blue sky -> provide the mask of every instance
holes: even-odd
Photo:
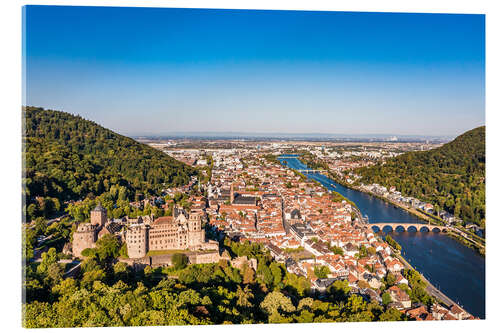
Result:
[[[485,65],[484,15],[363,13],[288,11],[257,11],[92,7],[27,6],[24,11],[25,33],[26,95],[24,103],[78,114],[124,135],[161,134],[176,132],[230,132],[371,134],[440,135],[453,136],[485,123],[484,97]]]

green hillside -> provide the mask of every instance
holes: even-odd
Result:
[[[388,160],[382,165],[361,168],[354,171],[362,177],[360,181],[366,184],[377,183],[386,186],[394,186],[406,196],[412,196],[437,205],[439,209],[444,209],[467,222],[474,222],[484,227],[485,221],[485,127],[483,126],[469,131],[459,136],[454,140],[438,148],[428,151],[406,153]]]
[[[194,169],[149,146],[137,142],[132,139],[115,133],[91,121],[63,112],[31,107],[25,107],[25,134],[23,138],[25,146],[25,172],[23,176],[24,192],[26,200],[24,207],[28,221],[37,216],[49,216],[54,212],[62,209],[65,201],[83,199],[89,194],[98,195],[109,190],[112,185],[119,185],[128,188],[127,195],[132,201],[140,193],[145,195],[158,194],[165,187],[183,185],[189,181],[189,176],[195,174]]]

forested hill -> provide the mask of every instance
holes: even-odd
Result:
[[[377,183],[386,186],[394,186],[406,196],[412,196],[437,205],[439,209],[444,209],[468,222],[474,222],[484,227],[485,219],[485,127],[483,126],[469,131],[459,136],[454,140],[438,148],[428,151],[406,153],[388,160],[382,165],[361,168],[354,171],[362,177],[360,181],[366,184]]]
[[[114,184],[126,187],[129,199],[134,200],[135,194],[158,194],[165,187],[183,185],[189,181],[189,176],[195,174],[194,169],[149,146],[137,142],[132,139],[115,133],[91,121],[63,112],[26,106],[25,111],[25,174],[22,179],[25,184],[26,203],[25,207],[28,221],[37,216],[48,216],[52,213],[61,209],[64,201],[81,199],[90,194],[98,195],[109,190]]]

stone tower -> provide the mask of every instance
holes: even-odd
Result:
[[[105,225],[107,221],[107,213],[106,209],[99,204],[91,211],[91,224],[96,226],[101,227]]]
[[[189,215],[188,224],[188,243],[190,247],[197,247],[202,245],[205,241],[205,233],[201,226],[201,216],[198,214],[191,214]]]
[[[72,252],[75,257],[81,257],[82,251],[88,248],[94,248],[97,240],[97,226],[89,223],[80,223],[77,228],[73,235]]]
[[[189,215],[188,224],[188,230],[193,232],[202,230],[201,229],[201,219],[199,215],[200,214],[197,214],[193,213]]]
[[[129,227],[126,233],[126,240],[128,256],[130,258],[140,258],[145,257],[149,249],[148,229],[144,224],[136,224],[129,226]]]

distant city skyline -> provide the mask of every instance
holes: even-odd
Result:
[[[466,14],[417,14],[188,9],[103,7],[27,6],[24,10],[25,105],[38,106],[78,114],[124,135],[165,135],[176,132],[214,132],[365,135],[428,136],[453,137],[485,123],[485,56],[484,15]]]
[[[135,138],[179,138],[183,137],[192,138],[198,138],[202,137],[207,138],[263,138],[281,139],[283,138],[298,139],[305,139],[320,140],[324,139],[328,140],[347,139],[345,140],[356,139],[363,139],[368,140],[372,139],[381,140],[390,140],[394,141],[411,139],[412,140],[431,140],[448,141],[454,138],[456,136],[440,135],[396,135],[389,133],[372,134],[372,133],[357,134],[339,133],[280,133],[239,132],[171,132],[157,135],[153,134],[141,134],[131,135]]]

